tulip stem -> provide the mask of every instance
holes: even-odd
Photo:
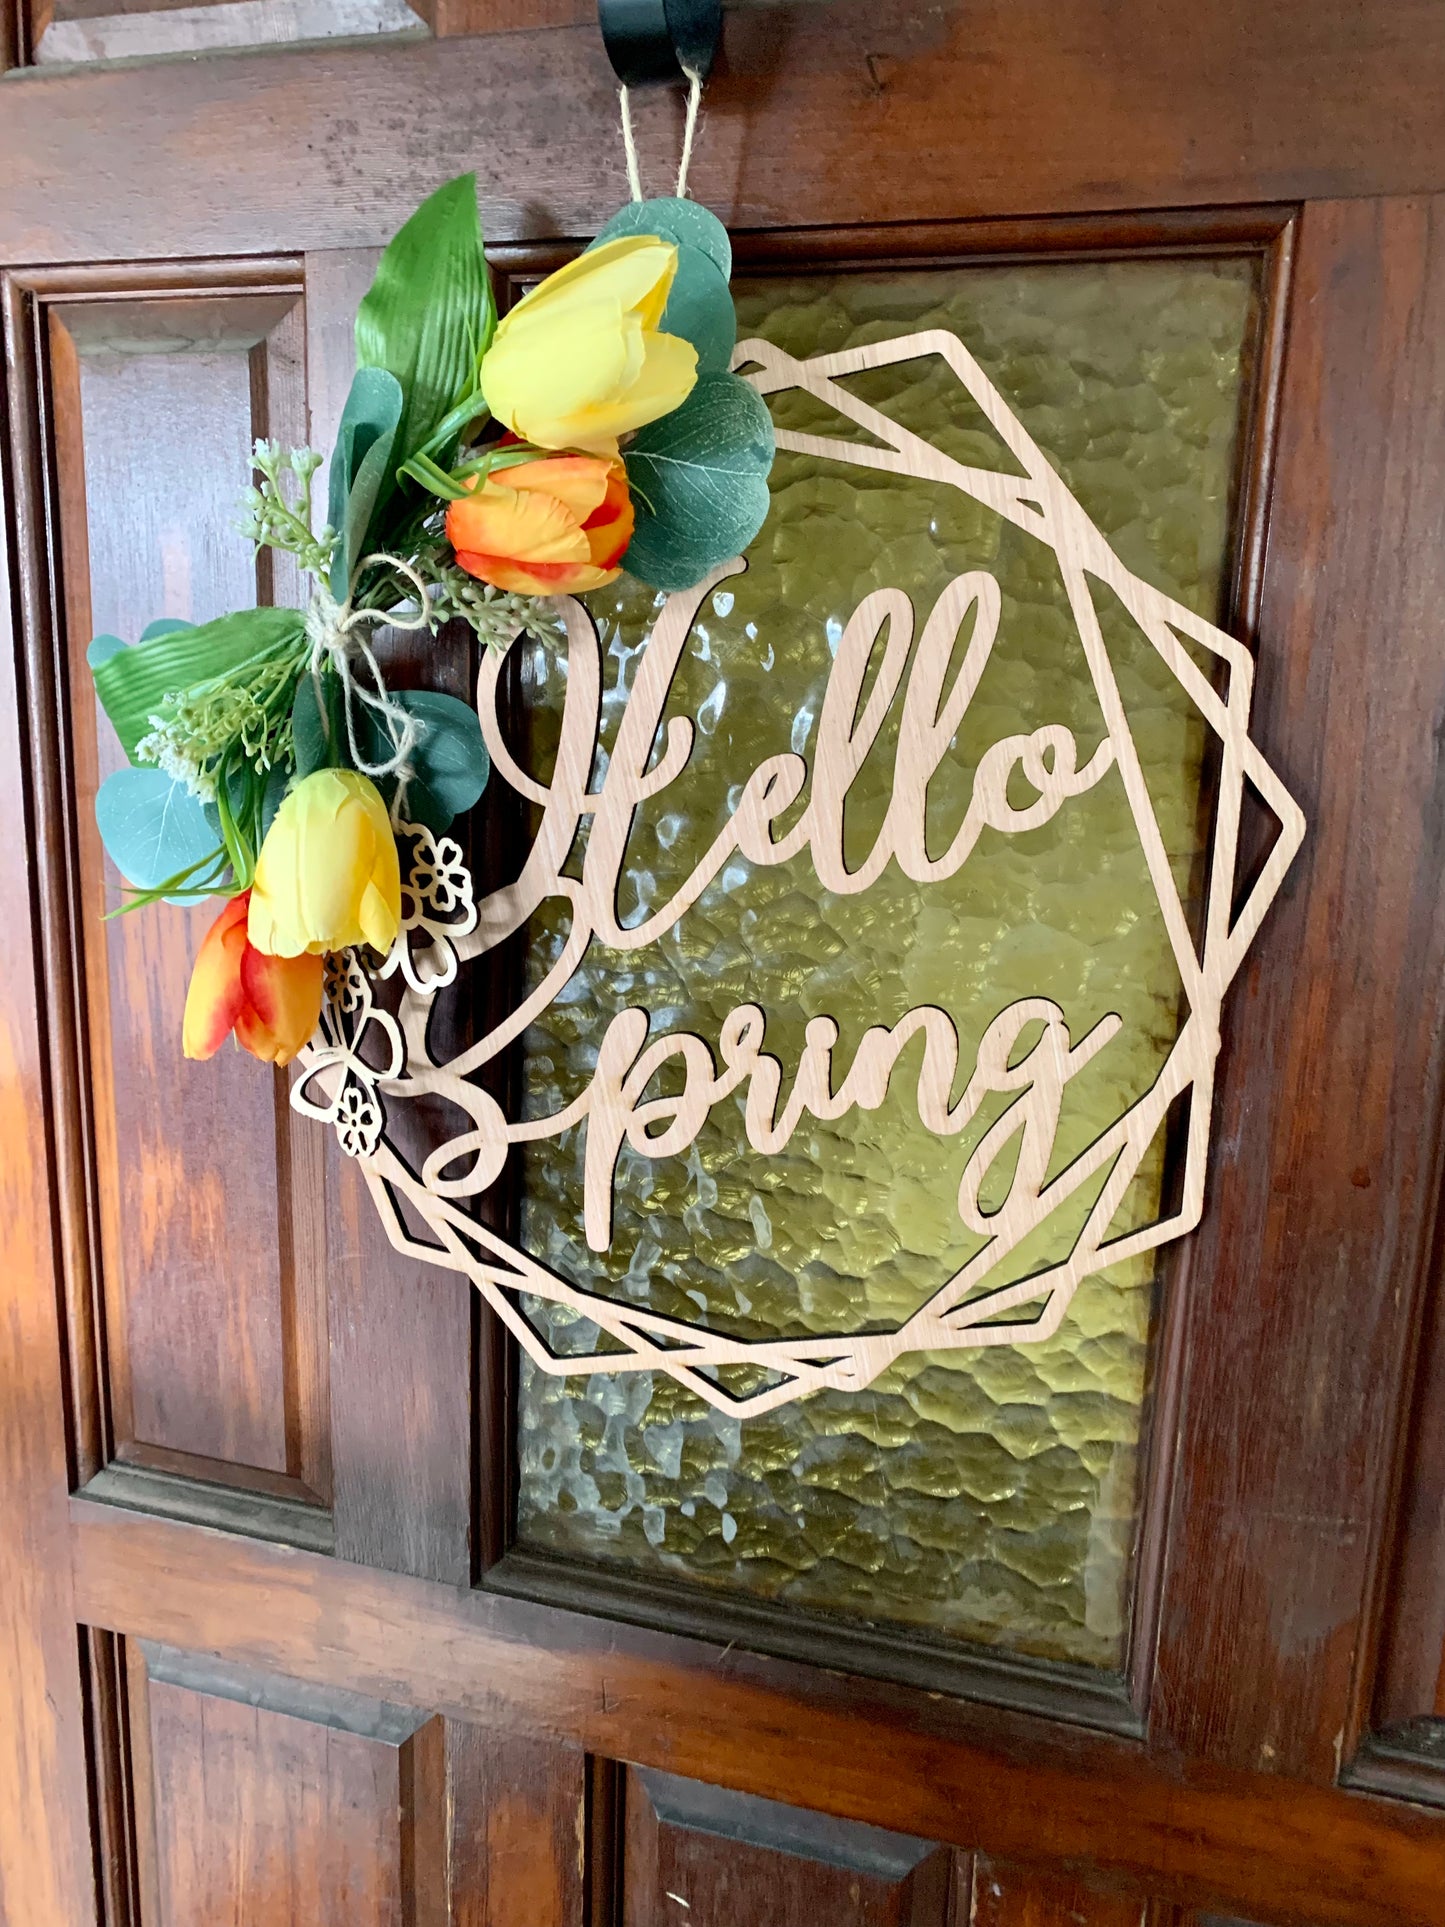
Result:
[[[467,491],[426,454],[417,453],[401,464],[397,474],[413,479],[432,494],[448,501],[465,499]]]
[[[486,402],[479,388],[473,388],[443,419],[432,433],[415,453],[415,457],[434,458],[450,440],[460,437],[463,431],[483,417],[489,417]]]
[[[529,443],[518,443],[500,447],[494,447],[483,454],[459,464],[451,473],[456,477],[479,476],[483,482],[492,473],[553,455],[556,451],[546,450]]]

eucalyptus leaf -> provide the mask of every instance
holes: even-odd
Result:
[[[122,638],[107,633],[103,633],[94,637],[88,646],[86,654],[87,663],[93,670],[110,657],[128,646]]]
[[[732,273],[732,253],[730,240],[724,224],[704,206],[688,198],[659,197],[627,204],[604,225],[591,245],[595,247],[624,235],[645,234],[657,235],[697,249],[708,256],[726,284]]]
[[[154,619],[142,632],[139,641],[145,643],[162,636],[180,633],[198,626],[188,620],[169,617]]]
[[[124,879],[138,889],[153,890],[213,855],[220,859],[219,839],[207,820],[204,807],[183,782],[158,769],[142,767],[117,770],[100,785],[95,802],[96,821],[105,847]]]
[[[688,243],[679,243],[676,273],[660,326],[663,331],[690,341],[697,350],[699,375],[727,372],[737,340],[736,312],[728,284],[710,256]]]
[[[129,759],[134,763],[136,744],[151,730],[151,720],[165,697],[235,669],[261,651],[293,639],[299,642],[304,630],[303,616],[294,610],[266,608],[236,612],[199,626],[175,626],[154,634],[155,624],[136,645],[111,653],[92,666],[97,693]]]
[[[329,522],[338,535],[331,571],[332,594],[339,600],[346,600],[355,566],[367,552],[367,539],[384,486],[389,480],[397,429],[403,410],[404,397],[398,379],[386,369],[367,366],[358,369],[351,384],[331,462],[329,482]]]
[[[403,691],[392,698],[420,720],[422,731],[412,755],[412,772],[404,802],[404,816],[440,834],[479,800],[490,775],[490,762],[475,710],[458,699],[432,691]],[[367,761],[380,764],[392,754],[392,744],[380,719],[364,704],[358,703],[353,717],[359,745]],[[378,785],[389,804],[394,794],[396,778],[383,778]]]
[[[388,370],[400,383],[404,399],[393,450],[397,465],[419,451],[472,387],[479,358],[490,342],[497,318],[477,207],[475,175],[465,174],[449,182],[432,194],[401,228],[383,253],[375,279],[357,314],[355,333],[358,366]],[[432,450],[445,466],[449,450]]]
[[[774,455],[773,425],[765,403],[748,382],[729,373],[702,375],[690,396],[677,410],[642,429],[624,455],[636,514],[635,534],[623,558],[623,568],[643,582],[669,592],[691,587],[714,567],[744,551],[764,523],[769,504],[768,478]]]

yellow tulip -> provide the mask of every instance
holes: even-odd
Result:
[[[502,319],[482,364],[481,383],[490,413],[520,437],[541,447],[615,455],[618,437],[670,413],[684,401],[696,383],[696,349],[685,340],[658,331],[677,266],[677,246],[656,237],[636,235],[617,238],[583,254],[547,278]]]
[[[324,953],[364,943],[381,952],[390,950],[400,923],[399,857],[386,806],[372,781],[350,770],[324,769],[305,777],[284,797],[257,860],[249,910],[248,940],[255,949],[276,956]]]

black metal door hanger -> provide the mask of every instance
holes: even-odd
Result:
[[[705,79],[712,65],[720,34],[722,11],[721,0],[598,0],[599,22],[606,50],[619,80],[628,87],[687,78]]]

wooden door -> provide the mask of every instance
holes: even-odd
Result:
[[[1229,1000],[1203,1225],[1041,1352],[998,1347],[987,1375],[926,1377],[749,1428],[526,1373],[466,1282],[395,1254],[354,1171],[251,1062],[181,1063],[179,1006],[204,913],[102,922],[113,893],[88,812],[112,754],[82,664],[89,636],[295,594],[280,569],[258,581],[232,516],[253,436],[328,446],[350,374],[350,321],[380,244],[432,185],[474,165],[501,278],[514,288],[598,227],[624,196],[615,93],[587,7],[562,0],[268,7],[10,2],[0,94],[0,246],[5,324],[0,984],[0,1522],[0,1914],[9,1927],[812,1924],[1387,1927],[1445,1921],[1445,1331],[1435,1273],[1445,1028],[1441,719],[1445,714],[1445,15],[1432,0],[855,4],[732,13],[691,182],[736,234],[739,296],[753,330],[887,329],[942,310],[960,317],[1055,461],[1077,466],[1114,541],[1249,642],[1258,660],[1253,733],[1309,816],[1309,837]],[[888,505],[804,490],[798,544],[873,540]],[[660,185],[678,150],[677,102],[639,103],[643,164]],[[818,1217],[828,1237],[876,1232],[842,1201]],[[951,924],[915,931],[923,965]]]

